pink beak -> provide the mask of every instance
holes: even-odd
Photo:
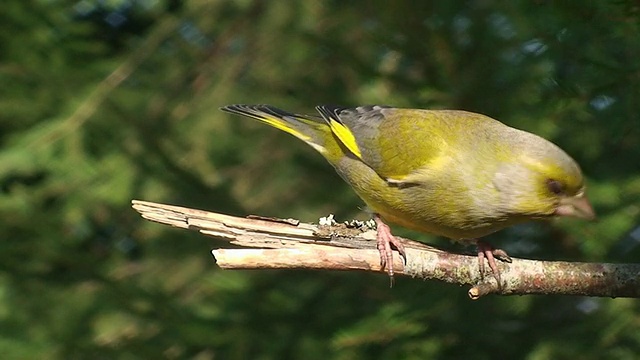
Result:
[[[567,216],[576,217],[588,220],[594,220],[596,217],[595,213],[586,195],[583,194],[572,197],[563,198],[560,202],[559,206],[555,211],[555,215],[560,216]]]

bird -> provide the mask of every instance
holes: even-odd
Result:
[[[510,257],[502,250],[494,248],[481,238],[504,228],[527,221],[557,217],[575,217],[590,220],[595,219],[595,213],[587,197],[585,180],[578,164],[561,148],[540,136],[508,126],[486,115],[460,110],[435,110],[402,108],[374,105],[349,108],[325,105],[317,106],[318,115],[302,115],[285,111],[269,105],[236,105],[222,106],[223,111],[252,118],[290,134],[307,143],[322,155],[371,210],[377,227],[377,248],[380,254],[380,264],[393,281],[393,251],[394,247],[406,263],[406,253],[402,242],[393,235],[387,222],[421,232],[476,244],[480,274],[484,274],[485,258],[500,287],[501,279],[495,258],[510,262]]]

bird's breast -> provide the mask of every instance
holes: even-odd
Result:
[[[389,222],[414,230],[455,239],[465,239],[481,237],[499,230],[509,225],[509,219],[503,216],[493,216],[469,196],[467,187],[460,180],[451,178],[429,183],[401,186],[388,183],[367,165],[355,158],[344,157],[338,162],[333,164],[339,174],[355,191],[360,198],[376,213]]]

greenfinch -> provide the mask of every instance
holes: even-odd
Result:
[[[577,163],[556,145],[536,135],[510,127],[487,116],[466,111],[405,109],[380,106],[364,106],[353,108],[326,106],[315,107],[320,115],[300,115],[284,111],[268,105],[229,105],[220,110],[253,118],[286,132],[304,141],[323,155],[373,212],[378,231],[377,244],[383,268],[393,277],[392,250],[394,246],[406,261],[403,244],[394,237],[383,219],[407,228],[459,240],[472,241],[478,244],[478,262],[483,274],[485,258],[500,286],[500,276],[495,257],[510,260],[505,253],[477,239],[508,226],[530,220],[564,216],[593,219],[595,215],[586,195],[583,176]]]

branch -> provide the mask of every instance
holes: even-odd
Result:
[[[299,269],[381,271],[380,260],[375,241],[376,231],[365,227],[355,228],[344,224],[318,225],[303,223],[293,219],[281,219],[252,216],[244,218],[169,205],[133,200],[132,205],[145,219],[176,227],[198,231],[203,234],[226,240],[242,249],[215,249],[212,253],[218,265],[224,269]],[[477,257],[446,252],[409,239],[401,239],[406,249],[407,263],[403,265],[400,256],[396,254],[393,265],[395,274],[427,279],[433,279],[455,284],[472,286],[468,294],[473,300],[491,293],[505,295],[552,294],[640,298],[640,264],[616,264],[539,261],[513,258],[513,263],[498,263],[503,283],[500,288],[491,273],[480,274]]]

